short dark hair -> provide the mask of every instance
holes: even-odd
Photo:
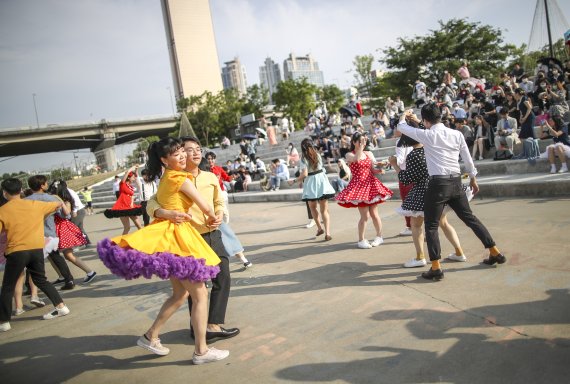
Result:
[[[204,157],[207,159],[210,157],[214,159],[216,159],[217,156],[216,155],[213,151],[210,151],[206,153]]]
[[[39,191],[41,188],[41,186],[47,183],[47,177],[44,175],[34,175],[28,178],[28,185],[32,190],[33,191]]]
[[[145,168],[145,170],[144,168],[141,172],[141,176],[144,176],[149,175],[149,170]]]
[[[2,181],[1,186],[2,190],[3,190],[8,194],[12,196],[20,195],[20,194],[22,190],[22,183],[19,179],[13,178],[9,178]]]
[[[274,159],[273,158],[272,163],[276,164],[277,163],[281,161],[278,159]]]
[[[434,103],[428,103],[423,106],[421,110],[421,117],[432,124],[436,124],[440,122],[441,120],[441,112],[438,106]]]
[[[503,107],[503,109],[502,107],[499,111],[499,114],[504,115],[508,115],[508,109]]]
[[[189,141],[193,142],[201,146],[199,139],[193,136],[184,136],[180,137],[180,139],[182,142],[184,144]]]

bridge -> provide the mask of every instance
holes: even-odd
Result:
[[[146,117],[138,119],[108,121],[104,119],[98,122],[44,126],[39,128],[33,127],[24,127],[0,129],[0,156],[4,157],[89,148],[95,155],[98,164],[101,169],[111,171],[116,169],[116,163],[115,146],[148,136],[163,136],[174,130],[178,120],[178,116],[163,116],[159,117]]]

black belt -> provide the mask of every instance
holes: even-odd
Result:
[[[324,171],[322,169],[320,170],[312,172],[309,172],[308,175],[309,176],[315,175],[320,173]]]
[[[450,179],[457,178],[461,177],[461,174],[453,174],[449,175],[436,175],[430,176],[430,179]]]

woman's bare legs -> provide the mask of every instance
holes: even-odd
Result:
[[[373,224],[376,231],[376,237],[382,237],[382,222],[380,216],[379,217],[378,206],[374,205],[369,207],[369,214]]]
[[[359,215],[360,213],[360,218],[358,224],[358,233],[359,241],[363,241],[365,238],[365,232],[367,223],[369,216],[369,208],[370,207],[367,206],[363,207],[358,207]]]
[[[320,214],[322,215],[325,229],[325,236],[330,236],[330,217],[328,209],[328,200],[324,199],[319,201]]]
[[[457,234],[453,226],[448,222],[446,213],[442,214],[442,215],[440,219],[440,227],[448,241],[450,242],[455,249],[461,248],[461,245]]]
[[[138,230],[142,228],[142,226],[138,217],[139,216],[129,216],[130,220],[134,223]]]
[[[317,201],[308,201],[308,205],[314,220],[317,226],[318,232],[322,232],[323,228],[321,222],[320,214],[317,208]]]
[[[416,249],[416,259],[420,259],[425,258],[424,253],[424,237],[423,224],[424,220],[423,216],[415,217],[412,216],[410,221],[411,223],[412,237],[415,249]]]
[[[92,272],[94,271],[90,268],[89,268],[87,264],[78,258],[73,254],[72,249],[68,248],[63,250],[64,257],[69,261],[88,274]]]
[[[130,228],[129,217],[126,217],[124,216],[119,218],[123,226],[123,230],[122,235],[125,235],[129,233]]]

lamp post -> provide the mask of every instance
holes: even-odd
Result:
[[[37,124],[37,128],[39,128],[39,121],[37,109],[36,100],[36,94],[34,93],[32,94],[33,98],[33,101],[35,113],[36,122]]]
[[[77,164],[77,158],[78,160],[77,152],[73,152],[74,161],[75,167],[75,172],[78,176],[79,173],[79,170]]]

